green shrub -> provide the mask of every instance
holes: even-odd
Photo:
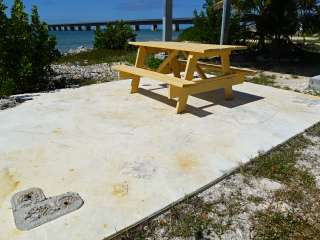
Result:
[[[164,60],[162,59],[160,59],[152,57],[148,62],[148,64],[147,62],[148,68],[153,69],[158,68]]]
[[[4,11],[7,7],[1,3],[4,0],[0,0],[0,20],[1,24],[0,29],[0,98],[10,94],[22,93],[42,90],[46,89],[47,84],[43,77],[50,69],[50,65],[53,61],[57,60],[60,55],[59,51],[55,49],[56,44],[56,40],[55,36],[49,36],[46,23],[40,21],[36,6],[32,7],[31,22],[29,19],[29,15],[23,12],[25,7],[20,0],[15,0],[11,9],[11,18],[7,18]]]
[[[95,39],[93,43],[94,47],[100,49],[105,49],[124,50],[128,51],[133,50],[134,46],[128,44],[128,39],[130,39],[130,41],[135,41],[136,39],[137,34],[133,34],[131,26],[127,24],[125,24],[123,20],[119,21],[116,21],[114,28],[111,24],[107,24],[105,29],[104,30],[98,29],[94,30],[95,38],[93,39]]]
[[[199,29],[193,26],[190,27],[185,29],[179,34],[178,39],[178,40],[183,41],[188,41],[201,42],[201,39]]]
[[[193,41],[211,44],[219,44],[220,42],[222,15],[223,12],[221,8],[215,7],[222,2],[219,0],[206,0],[206,4],[203,4],[203,9],[205,9],[205,12],[201,11],[199,14],[195,9],[194,13],[194,17],[193,21],[194,23],[194,27],[187,28],[179,35],[178,39],[184,41]],[[229,21],[229,31],[228,44],[237,44],[240,38],[240,34],[244,31],[244,27],[240,25],[240,19],[235,17],[231,17]]]

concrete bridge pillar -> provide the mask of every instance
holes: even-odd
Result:
[[[61,25],[59,28],[58,26],[58,30],[61,31],[62,29]]]
[[[173,24],[173,31],[180,31],[179,26],[179,24]]]
[[[52,30],[51,27],[48,27],[48,31],[51,31]]]
[[[55,31],[56,31],[56,27],[52,27],[52,30]]]
[[[82,27],[81,26],[77,26],[78,31],[82,31]]]
[[[71,31],[74,31],[75,29],[75,27],[73,26],[71,26],[69,27]]]
[[[151,29],[153,31],[157,30],[157,24],[152,24]]]
[[[88,32],[89,31],[91,30],[91,26],[85,26],[85,28]]]
[[[139,25],[134,25],[134,31],[140,31]]]
[[[64,26],[64,31],[68,31],[68,27],[66,26]]]
[[[98,29],[100,29],[100,26],[95,26],[96,31]]]

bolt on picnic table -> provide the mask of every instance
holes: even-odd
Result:
[[[152,41],[148,42],[130,42],[130,44],[139,46],[135,66],[118,65],[111,68],[118,70],[119,79],[128,78],[132,78],[130,93],[134,93],[138,92],[140,77],[145,77],[160,81],[168,84],[168,99],[178,98],[176,109],[176,114],[185,110],[187,101],[189,95],[205,92],[221,88],[225,89],[226,100],[233,99],[232,85],[243,83],[244,75],[252,75],[258,73],[254,70],[230,67],[230,63],[229,56],[232,50],[242,50],[248,48],[245,46],[219,45],[178,42],[161,42]],[[158,68],[151,70],[143,67],[145,57],[147,53],[158,53],[161,52],[168,52],[168,56]],[[198,63],[198,58],[221,56],[221,65]],[[203,71],[203,68],[222,71],[222,76],[208,78]],[[179,62],[176,55],[180,50],[188,60]],[[198,73],[201,79],[193,79],[195,70]],[[180,74],[181,70],[185,72],[183,80]],[[173,72],[173,76],[166,75]]]

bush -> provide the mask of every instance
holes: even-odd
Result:
[[[194,23],[194,27],[187,28],[179,35],[178,39],[184,41],[194,41],[211,44],[219,44],[220,42],[221,29],[222,17],[222,10],[220,6],[221,2],[220,0],[206,0],[206,3],[202,5],[206,12],[201,11],[199,15],[195,9],[194,13],[194,17],[193,21]],[[240,34],[244,31],[244,27],[240,26],[240,19],[233,17],[229,19],[229,29],[228,44],[237,44],[240,38]]]
[[[199,29],[193,26],[190,27],[185,29],[179,34],[178,39],[178,40],[183,41],[188,41],[201,42],[201,36],[200,38],[201,32],[200,34]]]
[[[40,21],[36,6],[32,7],[31,22],[29,19],[29,15],[23,12],[25,7],[20,0],[14,0],[14,1],[11,11],[11,18],[8,19],[4,11],[7,7],[1,3],[4,0],[0,0],[0,52],[0,97],[12,94],[22,93],[42,90],[46,89],[47,84],[43,77],[50,69],[50,65],[52,62],[57,60],[60,55],[59,51],[55,49],[56,44],[56,40],[55,36],[49,36],[46,23]]]
[[[164,60],[162,59],[155,58],[154,55],[147,64],[148,68],[153,69],[157,68],[161,65]]]
[[[111,24],[107,24],[105,29],[104,30],[98,29],[94,30],[95,37],[95,41],[93,43],[94,47],[100,49],[105,49],[124,50],[128,51],[133,50],[134,46],[128,44],[128,39],[130,39],[130,41],[135,41],[136,39],[137,34],[133,34],[131,26],[127,24],[125,24],[123,20],[119,21],[116,21],[114,28]]]

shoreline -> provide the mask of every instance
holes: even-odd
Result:
[[[96,48],[91,48],[83,46],[80,46],[75,49],[71,49],[67,52],[63,52],[59,51],[60,52],[62,56],[72,55],[74,54],[78,54],[84,52],[88,52],[93,50]]]

